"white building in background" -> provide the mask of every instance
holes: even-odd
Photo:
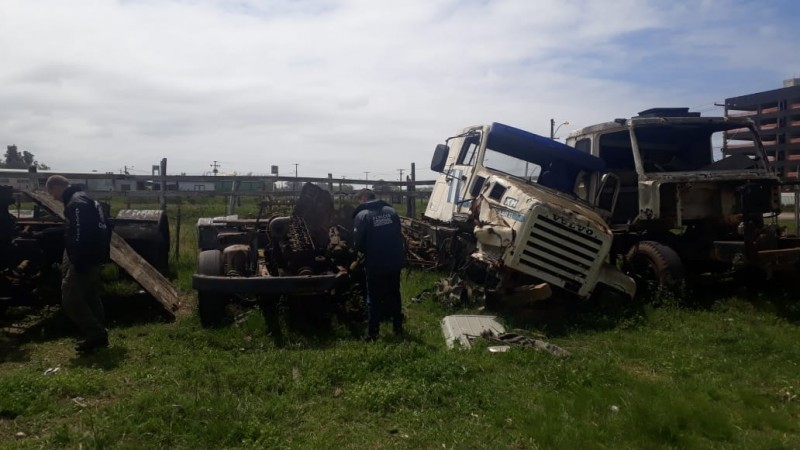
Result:
[[[215,183],[211,182],[186,182],[180,181],[177,183],[179,191],[215,191]]]
[[[85,184],[85,188],[90,191],[109,191],[120,190],[115,188],[114,183],[110,178],[107,179],[99,179],[77,180],[70,180],[70,183],[75,184]]]

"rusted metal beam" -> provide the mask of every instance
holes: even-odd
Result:
[[[126,272],[161,304],[170,315],[174,316],[180,305],[180,299],[177,292],[171,283],[128,245],[118,234],[113,232],[111,242],[111,259]],[[40,192],[22,190],[22,192],[37,203],[62,219],[65,219],[63,211],[63,204]]]

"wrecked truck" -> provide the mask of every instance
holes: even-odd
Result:
[[[0,313],[10,306],[42,306],[60,299],[59,289],[61,277],[60,267],[63,261],[65,232],[66,226],[62,215],[63,205],[40,192],[15,190],[12,186],[0,185]],[[168,283],[163,277],[154,281],[154,276],[159,275],[154,268],[164,273],[168,270],[169,228],[165,211],[122,210],[113,221],[119,243],[112,238],[112,245],[127,262],[123,267],[147,289],[157,283],[156,290],[164,295],[157,300],[171,302],[169,312],[173,313],[172,304],[176,304],[177,296],[170,287],[160,283]],[[32,209],[22,209],[23,205],[32,207]],[[112,260],[117,256],[112,249]],[[135,248],[124,249],[129,245]]]
[[[723,117],[704,117],[688,108],[655,108],[641,112],[635,117],[590,126],[574,132],[567,138],[567,144],[586,154],[600,158],[620,184],[609,221],[615,236],[611,253],[623,259],[626,271],[645,284],[675,287],[692,274],[741,274],[745,281],[762,280],[778,271],[796,271],[800,257],[800,239],[784,235],[777,221],[780,210],[781,181],[772,170],[753,121],[747,118]],[[714,155],[714,147],[722,145],[723,134],[752,141],[747,152],[737,152],[735,148],[726,149],[727,156]],[[602,198],[611,194],[595,183],[590,189],[591,195]]]
[[[291,215],[274,215],[264,218],[265,204],[261,206],[257,219],[241,219],[236,216],[199,219],[197,224],[199,251],[197,273],[193,275],[192,284],[198,295],[198,310],[202,326],[216,326],[222,323],[227,305],[236,298],[259,303],[262,308],[271,307],[283,296],[299,301],[309,297],[326,298],[331,309],[342,305],[343,300],[341,296],[350,286],[350,268],[357,259],[357,254],[348,244],[352,230],[352,210],[335,210],[331,194],[316,185],[305,183]]]
[[[610,295],[630,299],[636,292],[636,282],[609,263],[608,257],[612,244],[612,232],[603,218],[613,209],[614,195],[609,198],[589,197],[588,193],[596,188],[603,192],[606,185],[613,191],[616,184],[603,175],[605,165],[602,160],[550,139],[500,123],[469,127],[436,147],[430,168],[439,174],[422,219],[405,219],[405,228],[415,243],[427,242],[439,259],[450,259],[472,279],[487,287],[499,302],[526,304],[545,298],[551,293],[554,298],[587,298],[597,295]]]

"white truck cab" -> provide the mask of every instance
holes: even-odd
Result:
[[[601,160],[553,140],[499,123],[469,127],[436,148],[430,169],[440,173],[423,217],[431,223],[471,230],[476,246],[470,258],[505,273],[499,277],[506,283],[515,285],[545,282],[560,291],[583,298],[590,297],[598,286],[632,297],[635,292],[635,282],[607,261],[613,234],[604,219],[613,208],[614,196],[602,196],[609,203],[601,208],[588,193],[614,191],[617,186],[609,186],[614,178],[600,177],[606,167]]]

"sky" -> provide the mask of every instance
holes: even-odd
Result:
[[[419,179],[433,179],[429,166],[434,147],[467,126],[500,122],[548,136],[550,119],[555,120],[562,138],[573,130],[659,106],[684,106],[711,116],[724,111],[713,105],[731,97],[782,87],[782,80],[800,76],[800,53],[797,49],[800,3],[794,0],[753,1],[735,0],[411,0],[397,1],[359,0],[1,0],[0,11],[0,145],[15,144],[55,170],[67,172],[118,172],[127,166],[132,174],[144,174],[166,156],[169,173],[202,174],[217,160],[220,173],[266,174],[274,164],[286,175],[343,177],[395,180],[415,162]]]

